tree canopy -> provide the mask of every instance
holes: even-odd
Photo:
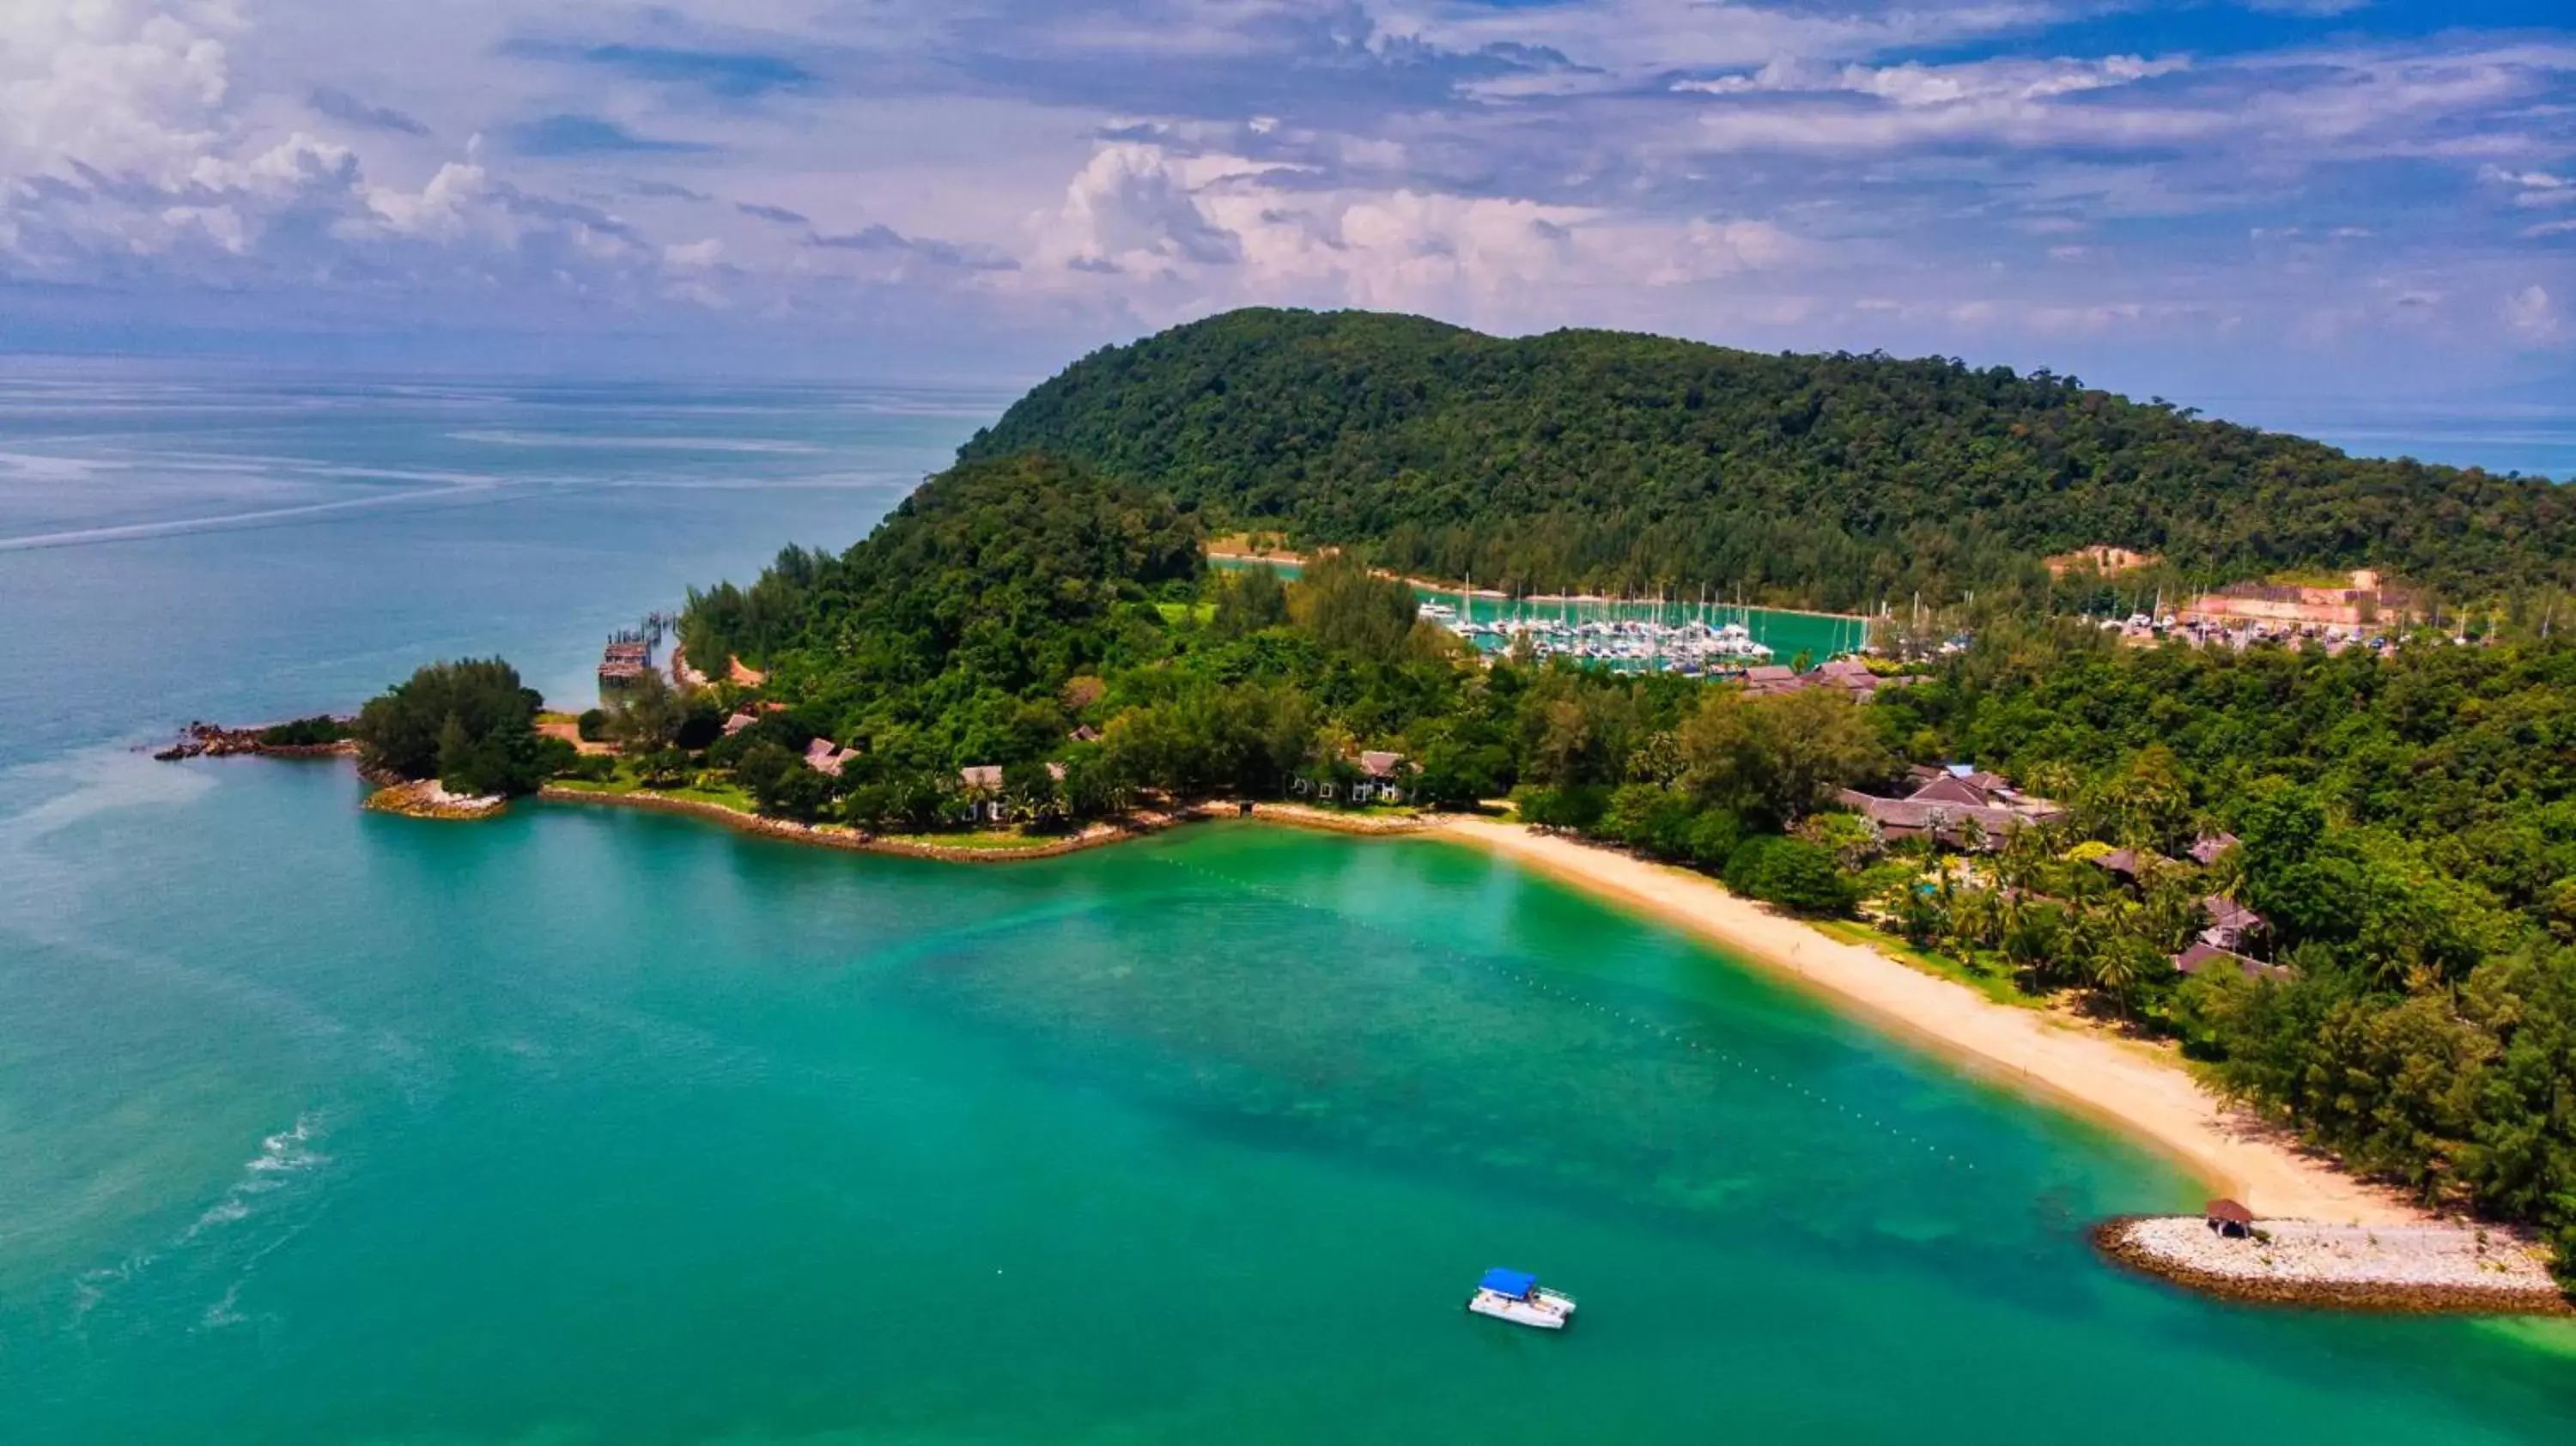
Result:
[[[361,762],[371,771],[408,780],[436,777],[451,791],[471,795],[511,795],[533,791],[545,778],[548,765],[533,724],[542,699],[536,691],[524,687],[515,669],[499,658],[431,663],[364,706],[350,732],[360,746]]]
[[[2230,580],[2304,567],[2377,567],[2453,596],[2576,583],[2576,497],[2542,479],[2350,457],[2321,443],[2220,422],[2085,387],[2076,378],[1873,355],[1766,355],[1650,336],[1579,330],[1505,341],[1417,317],[1245,309],[1091,354],[1032,391],[963,450],[969,461],[1043,450],[1152,487],[1224,526],[1284,530],[1300,544],[1354,546],[1396,570],[1502,586],[1644,591],[1663,584],[1850,609],[2006,586],[2045,589],[2044,557],[2102,543],[2159,555],[2194,581]]]

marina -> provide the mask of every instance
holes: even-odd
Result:
[[[1727,675],[1765,664],[1818,663],[1862,649],[1869,641],[1869,619],[1853,616],[1763,608],[1704,596],[1687,600],[1669,597],[1637,599],[1593,596],[1504,596],[1465,589],[1436,590],[1417,584],[1424,619],[1457,634],[1487,654],[1508,653],[1522,638],[1539,659],[1563,655],[1583,664],[1627,672],[1672,672],[1692,676]]]
[[[1541,659],[1563,655],[1585,664],[1627,672],[1675,672],[1693,676],[1726,676],[1765,664],[1788,665],[1804,656],[1812,665],[1864,649],[1869,641],[1871,619],[1862,616],[1776,608],[1720,600],[1713,590],[1683,597],[1636,598],[1557,594],[1510,594],[1410,579],[1423,604],[1421,616],[1491,655],[1508,654],[1516,639],[1527,637],[1532,653]],[[1268,567],[1293,578],[1303,565],[1295,559],[1216,554],[1210,559],[1217,568]]]
[[[1520,611],[1487,620],[1442,602],[1425,602],[1420,616],[1467,640],[1485,654],[1507,653],[1524,646],[1536,658],[1564,656],[1586,665],[1605,666],[1619,671],[1676,672],[1688,676],[1729,673],[1774,661],[1777,650],[1755,638],[1744,621],[1732,619],[1721,622],[1702,616],[1678,622],[1608,613],[1601,616],[1588,616],[1570,604],[1559,612]]]

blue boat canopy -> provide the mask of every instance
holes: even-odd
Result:
[[[1535,1275],[1525,1272],[1494,1267],[1484,1274],[1481,1285],[1484,1289],[1516,1298],[1525,1297],[1535,1288],[1537,1281]]]

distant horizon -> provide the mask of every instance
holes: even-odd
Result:
[[[286,355],[215,351],[153,353],[0,351],[0,384],[119,374],[205,377],[211,370],[279,382],[562,388],[637,386],[702,387],[870,387],[913,392],[953,392],[993,401],[992,418],[1031,388],[1095,348],[1087,347],[1048,365],[1016,365],[984,371],[904,369],[884,360],[856,361],[849,369],[804,368],[739,369],[708,365],[704,354],[684,358],[699,365],[649,368],[630,350],[623,370],[596,360],[552,369],[507,369],[484,365],[402,365],[382,356],[357,364]],[[2190,395],[2160,387],[2123,387],[2070,367],[2047,368],[2140,402],[2156,397],[2197,409],[2204,418],[2322,441],[2353,456],[2524,474],[2562,483],[2576,481],[2576,383],[2570,383],[2565,403],[2500,398],[2494,388],[2467,388],[2456,398],[2233,392]],[[1899,361],[1948,355],[1936,352],[1907,356],[1890,352]],[[2555,388],[2537,385],[2507,393],[2535,394]],[[1972,366],[2011,364],[1964,359]]]

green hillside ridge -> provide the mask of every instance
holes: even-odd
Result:
[[[2349,457],[2330,447],[2085,388],[2075,378],[1875,355],[1766,355],[1647,335],[1574,330],[1510,341],[1407,315],[1261,310],[1232,312],[1089,355],[1032,391],[961,451],[964,461],[1043,451],[1161,490],[1221,528],[1274,527],[1299,545],[1360,545],[1379,563],[1414,573],[1516,588],[1642,591],[1707,586],[1761,600],[1858,610],[1909,597],[1945,602],[1973,589],[2047,593],[2046,556],[2100,543],[2156,554],[2193,583],[2253,578],[2292,568],[2376,568],[2456,599],[2576,585],[2576,499],[2544,479]]]

